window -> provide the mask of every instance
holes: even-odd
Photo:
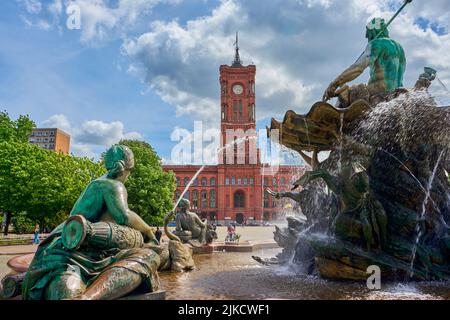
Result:
[[[240,191],[236,191],[234,195],[234,208],[244,208],[245,206],[245,196],[244,192]]]
[[[225,180],[225,184],[228,185],[229,185],[229,178],[226,178]]]
[[[233,101],[233,116],[234,116],[233,120],[236,121],[238,120],[238,108],[237,101]]]
[[[268,178],[264,178],[264,186],[268,186]]]
[[[204,176],[201,180],[201,185],[203,186],[207,186],[207,180]]]
[[[176,190],[175,193],[175,201],[176,201],[180,198],[181,192],[182,191]]]
[[[232,180],[232,183],[230,184],[235,185],[235,181],[236,183],[235,178],[232,178],[231,182]]]
[[[193,209],[197,209],[198,207],[198,192],[197,190],[193,190],[192,195],[192,207]]]
[[[190,192],[188,191],[186,191],[183,197],[185,199],[190,200]]]
[[[266,208],[270,207],[269,206],[269,198],[267,193],[265,191],[264,194],[264,202],[263,206]]]
[[[285,185],[285,178],[283,177],[281,178],[280,179],[280,183],[281,185]]]
[[[277,181],[275,177],[273,177],[272,180],[272,185],[275,186],[277,185]]]
[[[189,182],[189,178],[185,177],[187,178],[184,178],[184,185],[187,186]]]
[[[254,182],[253,178],[249,178],[249,184],[252,185],[254,184]]]
[[[194,186],[198,186],[198,178],[196,178],[193,182],[192,186],[193,185]]]
[[[244,177],[244,185],[247,185],[248,182],[247,177]]]
[[[201,193],[201,207],[203,208],[207,208],[207,194],[206,190],[202,190]]]
[[[210,181],[210,186],[215,186],[216,184],[216,179],[215,178],[211,178]]]
[[[243,109],[242,100],[239,100],[239,120],[242,120],[243,118]]]
[[[222,120],[227,120],[227,115],[228,109],[226,104],[224,104],[222,108]]]
[[[216,192],[215,190],[211,190],[210,193],[210,208],[216,208]]]
[[[241,178],[238,178],[237,183],[238,181],[238,185],[241,185],[242,181]]]
[[[274,196],[273,198],[271,195],[272,203],[272,207],[276,207],[277,202]]]
[[[177,177],[176,180],[176,185],[179,186],[180,186],[180,184],[181,182],[179,177]]]

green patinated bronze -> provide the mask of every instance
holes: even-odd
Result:
[[[404,51],[401,45],[396,41],[389,38],[389,34],[383,19],[378,20],[374,19],[368,24],[377,26],[377,22],[381,27],[375,27],[370,29],[366,26],[366,38],[368,38],[370,50],[370,79],[368,85],[376,88],[376,90],[382,90],[387,92],[391,92],[400,87],[403,87],[403,77],[406,66],[406,60]]]
[[[271,129],[279,129],[281,144],[298,152],[312,168],[295,183],[294,188],[302,186],[299,192],[276,192],[269,189],[265,191],[276,198],[287,197],[298,201],[306,220],[288,220],[288,228],[275,230],[275,240],[284,249],[273,262],[256,258],[261,264],[293,262],[306,267],[308,272],[316,271],[324,277],[338,279],[367,280],[366,268],[371,265],[380,266],[384,278],[426,280],[450,280],[450,230],[448,197],[450,184],[446,170],[448,159],[450,107],[439,107],[427,90],[436,75],[436,70],[426,66],[412,90],[403,88],[403,76],[406,64],[405,55],[400,44],[389,38],[387,27],[382,19],[373,19],[366,28],[369,43],[363,55],[331,83],[324,93],[323,101],[316,102],[307,114],[298,114],[291,110],[287,111],[282,122],[272,119]],[[349,87],[346,83],[357,78],[366,68],[370,68],[369,84],[360,84]],[[320,162],[318,156],[320,151],[330,151],[328,158]],[[333,106],[326,102],[333,97],[339,98],[337,105]]]
[[[354,91],[360,92],[364,89],[361,85],[349,87],[346,84],[360,76],[366,68],[370,68],[370,78],[367,87],[368,95],[377,96],[383,95],[403,86],[403,77],[406,66],[406,60],[404,51],[401,45],[394,40],[389,38],[389,32],[383,18],[375,18],[366,25],[366,37],[368,40],[368,44],[365,50],[358,60],[339,75],[335,80],[330,83],[323,96],[323,101],[325,102],[334,97],[339,97],[341,109],[351,104],[352,96],[355,95]]]
[[[105,155],[105,165],[108,170],[107,174],[94,180],[88,185],[75,204],[68,220],[56,228],[46,240],[41,243],[25,277],[22,288],[23,299],[48,299],[52,300],[69,299],[114,299],[125,295],[140,286],[145,287],[148,292],[160,289],[157,271],[160,265],[167,265],[167,253],[163,260],[157,252],[162,252],[154,246],[154,250],[145,247],[144,242],[155,243],[152,230],[139,216],[128,208],[127,193],[124,184],[134,165],[134,158],[130,148],[114,144]]]
[[[191,240],[196,240],[200,243],[205,243],[206,239],[206,231],[207,223],[201,220],[196,213],[189,211],[190,204],[189,200],[182,198],[179,203],[180,211],[176,215],[175,219],[176,223],[176,229],[173,234],[177,235],[183,242],[188,242]]]

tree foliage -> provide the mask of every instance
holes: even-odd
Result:
[[[104,173],[104,169],[100,163],[94,163],[90,160],[85,158],[79,158],[46,150],[30,144],[16,141],[0,141],[0,210],[14,214],[21,212],[26,212],[28,218],[45,225],[54,226],[64,219],[70,211],[78,197],[90,181]]]
[[[28,142],[28,139],[32,131],[32,129],[36,127],[35,123],[30,119],[28,115],[20,115],[16,120],[12,120],[9,115],[5,110],[0,113],[0,141],[11,141]]]
[[[128,201],[130,208],[144,219],[149,225],[161,225],[165,214],[171,210],[173,205],[173,195],[176,187],[175,182],[175,177],[173,173],[163,171],[160,159],[150,144],[142,141],[130,140],[121,140],[120,144],[125,145],[131,148],[134,154],[135,160],[135,167],[126,183],[126,187],[128,192]]]
[[[9,213],[14,223],[24,230],[29,226],[39,222],[41,226],[54,227],[65,219],[70,212],[75,202],[89,182],[105,173],[105,169],[100,161],[96,163],[86,158],[80,158],[43,149],[28,143],[28,138],[36,124],[27,116],[19,116],[17,120],[12,120],[6,112],[0,112],[0,212]],[[135,155],[135,168],[126,184],[130,208],[141,216],[148,223],[152,225],[162,224],[164,215],[171,210],[175,188],[175,181],[174,174],[164,172],[161,167],[161,160],[149,144],[141,141],[124,140],[119,143],[129,146]]]

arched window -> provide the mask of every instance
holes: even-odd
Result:
[[[202,190],[201,193],[201,204],[202,208],[207,208],[207,194],[206,190]]]
[[[235,185],[236,183],[236,181],[234,177],[231,179],[232,183],[230,184]]]
[[[198,186],[198,178],[195,178],[192,185],[194,186]]]
[[[270,207],[269,206],[269,197],[267,193],[265,191],[264,194],[264,202],[263,206],[266,208]]]
[[[207,180],[204,176],[201,180],[201,185],[203,186],[207,186]]]
[[[190,192],[188,191],[186,191],[183,197],[185,199],[190,200]]]
[[[228,110],[226,109],[228,109],[226,104],[224,104],[222,110],[222,120],[226,121],[228,120],[227,117]]]
[[[280,183],[281,185],[285,185],[285,178],[283,177],[281,178],[280,179]]]
[[[275,186],[277,185],[277,180],[274,176],[272,179],[272,185]]]
[[[198,207],[198,192],[197,190],[193,190],[192,195],[192,207],[193,209],[197,209]]]
[[[176,201],[180,198],[181,192],[182,191],[176,190],[175,193],[175,201]]]
[[[247,177],[244,177],[244,185],[246,186],[248,183]]]
[[[242,121],[243,117],[243,109],[242,100],[239,100],[239,121]]]
[[[234,207],[237,208],[244,208],[245,206],[245,196],[244,192],[240,191],[236,191],[234,195]]]
[[[215,190],[211,190],[210,193],[210,208],[216,208],[216,192]]]
[[[180,186],[181,181],[179,177],[176,177],[176,185],[179,186]]]
[[[254,184],[254,182],[253,178],[249,178],[249,184],[252,185]]]
[[[184,180],[184,185],[187,186],[189,182],[190,181],[188,177],[185,177]]]
[[[253,121],[254,119],[254,106],[253,104],[249,104],[248,116],[249,120],[249,121]]]
[[[210,181],[210,186],[215,186],[216,184],[216,179],[215,178],[211,178]]]

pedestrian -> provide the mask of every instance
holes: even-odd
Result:
[[[39,236],[40,231],[39,226],[39,224],[36,224],[36,226],[34,230],[34,237],[33,244],[38,244],[40,243]]]
[[[158,226],[155,233],[155,236],[158,242],[160,242],[160,240],[162,236],[162,232]]]

